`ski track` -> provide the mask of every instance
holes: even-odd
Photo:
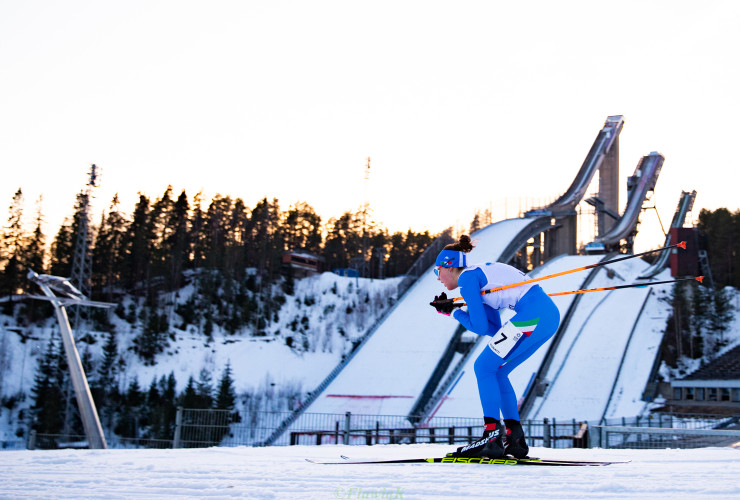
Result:
[[[546,458],[597,460],[632,460],[627,464],[593,467],[482,466],[459,464],[326,465],[308,463],[304,459],[339,460],[342,453],[353,459],[412,458],[443,455],[454,447],[447,445],[414,445],[356,446],[331,445],[257,448],[243,447],[176,450],[94,450],[8,451],[0,453],[0,499],[46,498],[77,499],[253,498],[258,499],[451,498],[467,497],[513,499],[645,498],[730,498],[740,496],[740,450],[729,448],[706,448],[698,450],[591,450],[534,448],[531,455]]]

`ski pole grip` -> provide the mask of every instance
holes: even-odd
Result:
[[[453,307],[462,307],[466,304],[463,303],[455,302],[454,299],[446,299],[442,300],[435,300],[429,303],[429,304],[435,307],[444,305],[448,304],[452,304]]]

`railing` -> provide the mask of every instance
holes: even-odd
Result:
[[[453,421],[450,425],[439,424],[434,426],[395,428],[384,428],[378,419],[373,427],[351,426],[349,422],[354,416],[346,414],[344,427],[337,420],[333,429],[326,430],[294,431],[290,433],[289,445],[300,445],[344,444],[352,445],[443,443],[449,444],[462,443],[469,443],[482,436],[483,428],[479,419],[446,419]],[[534,446],[553,448],[587,447],[587,423],[572,421],[564,422],[545,419],[541,421],[528,421],[522,422],[528,442]],[[469,422],[475,420],[475,425]]]
[[[23,447],[30,450],[39,449],[83,449],[90,448],[85,435],[59,434],[53,434],[37,433],[32,430],[29,434],[28,443],[24,442]],[[173,440],[169,439],[135,438],[128,438],[111,435],[106,437],[106,443],[109,448],[123,449],[134,449],[147,448],[168,449],[173,447]]]
[[[26,440],[22,440],[0,440],[0,450],[19,450],[27,448],[27,444]]]
[[[608,448],[655,449],[675,448],[688,449],[715,446],[728,446],[740,442],[740,430],[689,429],[632,427],[620,426],[595,426],[591,445],[595,447]]]
[[[596,447],[674,447],[721,446],[740,441],[740,431],[725,429],[740,423],[740,416],[726,417],[703,415],[658,414],[645,417],[611,419],[596,425],[574,419],[564,420],[549,419],[521,421],[529,446],[551,448]],[[405,415],[370,415],[305,413],[300,428],[292,428],[289,435],[282,435],[275,445],[310,445],[333,444],[364,445],[412,443],[443,443],[450,444],[471,442],[483,434],[481,418],[453,417],[435,417],[422,426],[413,426]],[[222,410],[200,410],[179,408],[172,439],[129,438],[107,435],[106,440],[109,448],[186,448],[220,446],[258,446],[275,431],[291,412],[256,412],[244,414]],[[30,432],[27,449],[88,448],[88,443],[83,435],[55,435]]]
[[[598,425],[609,426],[655,427],[662,428],[687,429],[712,429],[721,428],[740,422],[740,416],[733,417],[704,414],[664,413],[658,413],[645,416],[640,416],[629,418],[622,417],[602,420]]]

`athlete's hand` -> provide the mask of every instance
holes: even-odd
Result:
[[[448,316],[451,314],[454,309],[453,301],[452,299],[448,299],[445,292],[442,292],[439,296],[435,296],[435,300],[429,303],[436,309],[438,313]]]

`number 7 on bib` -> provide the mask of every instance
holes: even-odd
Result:
[[[496,354],[505,361],[518,345],[532,333],[538,324],[539,318],[535,318],[531,320],[519,321],[506,321],[502,327],[496,332],[488,343],[488,347]]]

